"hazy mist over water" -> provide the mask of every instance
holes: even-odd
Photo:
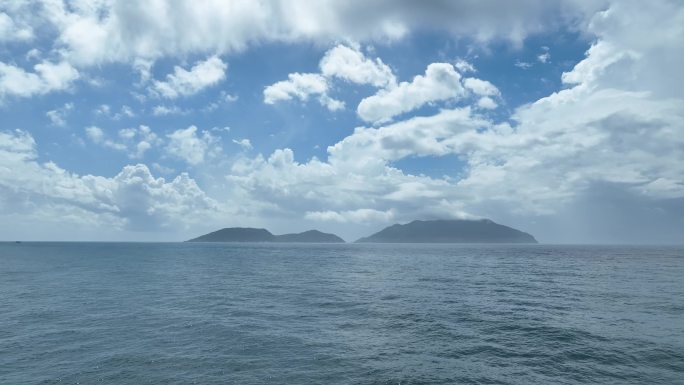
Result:
[[[96,383],[137,384],[281,384],[536,384],[676,384],[684,379],[684,247],[419,245],[181,244],[4,243],[0,247],[0,382],[9,384]]]

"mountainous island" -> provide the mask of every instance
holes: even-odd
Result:
[[[334,234],[324,233],[317,230],[311,230],[299,233],[276,235],[265,229],[259,228],[248,228],[234,227],[232,228],[226,228],[188,240],[187,242],[290,242],[313,243],[345,243],[343,239]]]
[[[507,226],[498,224],[488,219],[478,220],[432,220],[426,221],[416,220],[404,225],[396,224],[388,227],[372,235],[359,239],[355,243],[538,243],[532,235]],[[189,240],[186,242],[288,242],[311,243],[345,243],[343,239],[334,234],[326,233],[316,230],[311,230],[299,233],[276,235],[263,228],[253,228],[233,227],[219,230]]]
[[[397,224],[388,227],[374,234],[356,241],[358,243],[538,243],[532,235],[494,222],[488,219],[480,220],[438,220],[424,221],[416,220],[405,225]]]

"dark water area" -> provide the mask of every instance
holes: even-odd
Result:
[[[684,247],[637,247],[518,245],[362,245],[248,244],[0,243],[0,384],[12,384],[526,384],[684,384]]]

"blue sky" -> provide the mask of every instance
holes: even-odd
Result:
[[[252,2],[183,2],[52,1],[0,2],[0,211],[0,228],[7,239],[104,240],[180,240],[225,226],[264,226],[276,233],[320,228],[353,240],[392,223],[431,218],[487,218],[525,230],[548,242],[677,242],[684,227],[684,136],[681,79],[684,7],[673,1],[657,1],[644,7],[640,2],[524,1],[514,6],[492,2],[366,3]]]

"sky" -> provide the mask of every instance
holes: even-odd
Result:
[[[545,243],[683,243],[684,231],[684,3],[675,0],[451,1],[165,0],[139,2],[104,0],[0,1],[0,240],[149,241],[181,241],[224,227],[264,227],[277,234],[315,229],[338,234],[350,242],[393,224],[419,219],[490,219],[531,233]]]

